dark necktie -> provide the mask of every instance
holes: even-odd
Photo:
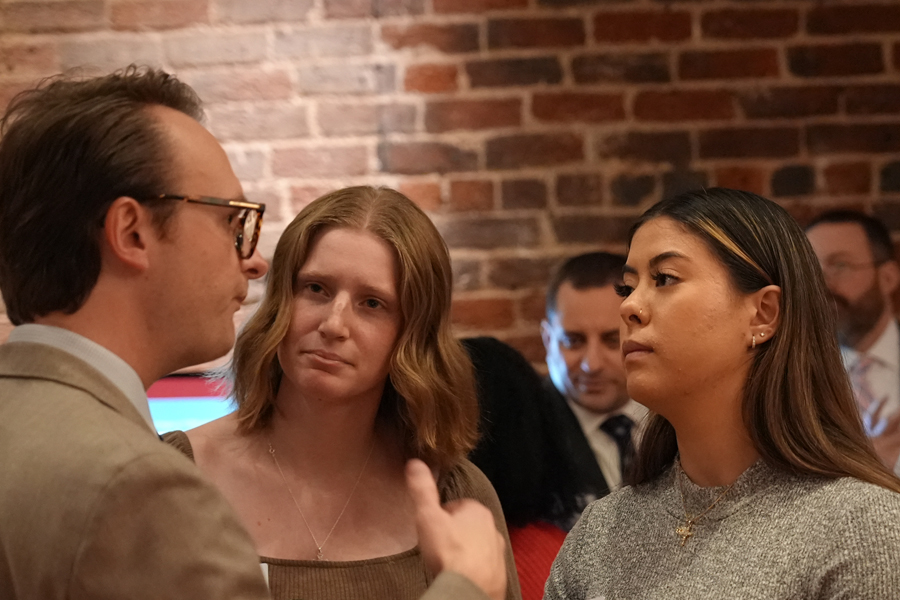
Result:
[[[600,425],[600,429],[612,438],[618,447],[622,480],[624,481],[633,461],[635,452],[631,433],[634,423],[630,418],[624,415],[616,415],[606,420]]]

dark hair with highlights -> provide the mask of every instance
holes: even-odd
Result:
[[[900,480],[880,462],[864,433],[854,397],[842,363],[835,330],[835,319],[818,261],[802,229],[788,213],[776,203],[752,193],[721,188],[714,188],[685,193],[658,203],[645,212],[631,230],[629,244],[638,229],[652,219],[665,217],[676,221],[703,240],[728,270],[732,284],[740,293],[749,294],[771,284],[781,287],[780,324],[771,340],[757,348],[744,389],[743,418],[756,449],[769,465],[792,473],[824,476],[833,478],[850,476],[900,493]],[[664,417],[655,414],[650,417],[630,482],[639,484],[656,478],[672,464],[678,451],[674,428]]]
[[[99,78],[56,77],[43,81],[37,88],[20,93],[11,101],[0,123],[0,246],[0,286],[11,322],[19,325],[56,311],[72,314],[82,306],[97,281],[101,267],[100,239],[107,210],[118,197],[148,198],[166,192],[170,176],[166,144],[157,122],[146,108],[156,105],[175,109],[199,121],[203,115],[200,100],[190,87],[161,70],[133,67]],[[159,231],[164,231],[165,222],[175,209],[174,203],[149,203]]]

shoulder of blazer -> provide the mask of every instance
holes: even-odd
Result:
[[[90,365],[72,354],[51,346],[25,342],[11,342],[0,345],[0,378],[28,379],[48,381],[80,390],[94,397],[100,402],[132,421],[139,424],[155,435],[130,401],[112,382]]]

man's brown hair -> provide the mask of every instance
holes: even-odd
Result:
[[[145,109],[157,105],[173,108],[199,121],[203,115],[200,100],[191,88],[163,71],[132,66],[115,73],[95,78],[54,77],[13,98],[0,122],[0,284],[10,320],[17,325],[54,312],[74,313],[81,307],[95,285],[101,270],[101,235],[107,210],[118,197],[128,196],[140,200],[161,194],[178,192],[166,188],[171,176],[168,167],[166,142],[155,118]],[[156,225],[162,230],[166,220],[176,207],[171,203],[154,202],[150,205]]]

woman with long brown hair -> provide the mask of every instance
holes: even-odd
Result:
[[[502,535],[507,535],[497,497],[484,475],[465,458],[477,438],[477,406],[471,361],[450,331],[451,264],[446,246],[429,218],[402,194],[386,188],[356,187],[335,191],[312,202],[288,225],[276,248],[263,301],[237,339],[233,362],[234,393],[238,408],[232,415],[167,439],[189,455],[230,501],[254,540],[274,598],[389,599],[419,598],[433,577],[419,553],[413,506],[403,474],[409,458],[420,458],[435,472],[443,502],[472,497],[491,508]],[[511,554],[507,551],[508,599],[520,597]]]
[[[650,208],[632,229],[622,291],[622,350],[630,396],[654,411],[641,445],[632,485],[588,507],[562,547],[547,585],[546,598],[590,598],[697,599],[731,597],[770,599],[900,598],[900,481],[881,464],[865,436],[839,354],[833,316],[819,264],[800,226],[777,204],[751,193],[714,188],[667,199]]]

